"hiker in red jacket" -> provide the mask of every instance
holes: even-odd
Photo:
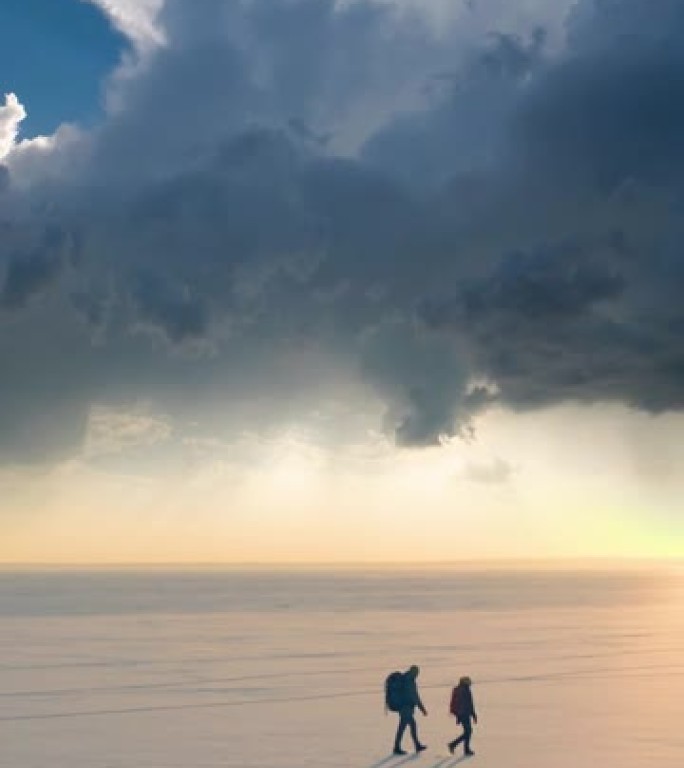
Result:
[[[473,729],[472,722],[477,723],[477,718],[471,688],[472,680],[467,676],[461,678],[457,687],[453,688],[450,711],[456,718],[457,723],[462,726],[463,732],[461,736],[449,743],[448,747],[451,754],[453,754],[455,749],[460,743],[464,743],[464,753],[467,757],[475,754],[470,747],[470,743]]]

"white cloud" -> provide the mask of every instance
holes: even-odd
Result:
[[[164,43],[164,33],[158,23],[158,15],[164,4],[164,0],[87,0],[102,9],[115,27],[124,34],[139,47],[153,47]]]
[[[472,482],[488,484],[500,484],[508,482],[516,470],[510,463],[499,457],[495,457],[486,461],[471,461],[466,463],[459,475],[459,477]]]
[[[172,428],[167,418],[151,414],[138,410],[125,410],[101,406],[94,406],[89,415],[84,448],[84,455],[89,458],[114,454],[120,454],[133,449],[153,446],[168,440],[172,433]]]
[[[0,160],[4,160],[15,147],[20,124],[27,116],[26,110],[14,93],[5,94],[5,105],[0,107]]]
[[[0,107],[0,164],[7,167],[11,173],[15,182],[22,186],[28,186],[37,179],[47,179],[62,172],[65,166],[70,166],[73,172],[73,162],[66,151],[57,152],[54,150],[66,150],[84,136],[73,125],[63,124],[50,136],[39,135],[34,137],[18,140],[21,122],[27,117],[27,110],[13,92],[5,95],[5,105]]]
[[[3,161],[9,170],[15,187],[26,189],[37,183],[44,183],[52,180],[63,179],[74,173],[76,166],[85,157],[88,144],[88,135],[71,124],[63,124],[50,136],[41,135],[16,142]]]

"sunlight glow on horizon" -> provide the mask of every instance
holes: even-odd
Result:
[[[657,430],[658,423],[615,410],[612,415],[589,410],[557,410],[544,414],[519,415],[493,414],[481,420],[474,444],[455,441],[435,449],[400,451],[388,447],[373,454],[324,450],[289,436],[265,450],[263,461],[235,462],[219,457],[184,470],[135,475],[103,471],[80,461],[67,462],[52,471],[2,472],[0,488],[7,500],[0,563],[257,563],[436,562],[509,559],[684,558],[684,528],[678,505],[683,483],[676,473],[626,476],[623,461],[606,462],[605,455],[619,455],[609,444],[625,442],[625,420],[638,419],[638,441],[649,443],[648,429]],[[576,455],[578,433],[590,429],[594,444]],[[662,448],[677,465],[679,447],[675,442]]]

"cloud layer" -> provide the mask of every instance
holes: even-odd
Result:
[[[0,350],[11,373],[0,384],[0,451],[7,460],[41,459],[82,447],[88,418],[129,403],[150,403],[207,438],[313,419],[332,435],[341,424],[326,421],[326,408],[368,415],[367,428],[381,427],[401,445],[428,445],[468,429],[472,416],[493,403],[524,410],[561,402],[622,402],[653,412],[682,408],[684,401],[681,216],[684,146],[684,12],[677,0],[589,0],[558,6],[564,36],[531,4],[520,3],[513,23],[487,21],[485,2],[436,24],[411,4],[317,0],[168,0],[158,16],[125,17],[126,4],[101,3],[127,29],[163,30],[164,35],[111,76],[107,118],[91,132],[59,134],[48,145],[13,149],[20,104],[10,101],[0,115],[0,150],[8,169],[1,184]]]

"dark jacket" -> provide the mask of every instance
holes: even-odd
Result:
[[[417,707],[422,711],[424,711],[424,707],[418,692],[416,679],[411,673],[405,673],[404,682],[404,695],[405,705],[401,708],[412,711]]]
[[[459,722],[466,719],[476,717],[473,698],[471,690],[469,686],[462,684],[458,686],[459,690],[457,711],[456,715]]]

